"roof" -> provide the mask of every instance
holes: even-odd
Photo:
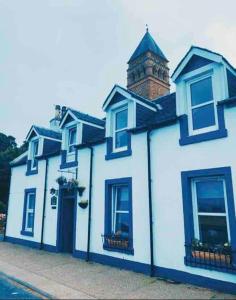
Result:
[[[141,41],[136,49],[132,55],[128,62],[129,63],[141,55],[148,51],[149,51],[157,55],[162,58],[166,61],[168,62],[167,58],[165,56],[161,50],[152,37],[148,30],[147,30]]]
[[[173,79],[174,75],[180,66],[189,54],[193,49],[196,49],[208,52],[208,53],[219,56],[229,67],[233,69],[234,73],[236,70],[229,62],[224,56],[216,52],[210,50],[206,48],[204,48],[197,46],[192,45],[188,51],[178,64],[173,72],[171,76]]]
[[[55,139],[60,140],[62,139],[62,134],[60,132],[47,128],[41,127],[34,125],[33,125],[30,130],[28,134],[26,140],[29,137],[33,129],[34,130],[35,130],[38,135],[46,137]]]
[[[107,97],[103,104],[103,109],[108,106],[108,104],[111,100],[111,96],[115,89],[120,89],[126,93],[127,93],[134,98],[142,102],[147,105],[156,109],[157,109],[156,103],[155,105],[152,101],[151,101],[143,97],[142,97],[130,90],[126,89],[123,87],[117,84],[116,83]],[[119,92],[118,90],[117,92]]]
[[[80,120],[97,125],[104,127],[105,125],[105,121],[101,119],[94,117],[88,114],[83,113],[72,108],[68,108],[68,111],[71,111],[75,116],[77,118]],[[62,122],[62,121],[64,118],[60,121]]]
[[[21,154],[21,155],[17,157],[12,161],[11,160],[10,165],[11,167],[20,166],[26,164],[27,160],[28,151],[25,152]]]

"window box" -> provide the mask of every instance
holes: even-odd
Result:
[[[133,252],[132,246],[132,242],[131,238],[128,238],[116,235],[102,235],[103,241],[103,245],[104,249],[109,250],[116,250],[118,251],[130,253]]]

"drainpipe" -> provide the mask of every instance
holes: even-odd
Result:
[[[48,168],[48,158],[45,159],[46,162],[45,173],[44,190],[43,205],[42,222],[41,235],[40,250],[44,249],[43,248],[44,231],[45,215],[46,203],[47,187]]]
[[[150,276],[153,277],[154,275],[154,268],[153,241],[153,219],[152,200],[152,187],[151,168],[151,151],[150,147],[151,139],[150,140],[151,129],[148,129],[147,134],[147,147],[148,165],[148,187],[149,205],[149,217],[150,235]]]
[[[9,182],[10,182],[8,195],[8,199],[6,212],[6,216],[4,228],[3,237],[3,241],[5,241],[6,235],[6,231],[7,221],[8,215],[9,201],[10,197],[11,181],[12,174],[12,170],[10,167],[10,178]]]
[[[89,203],[88,220],[88,233],[87,246],[87,250],[86,261],[88,262],[90,258],[90,245],[91,227],[91,215],[92,201],[91,203],[92,197],[92,184],[93,166],[93,147],[89,147],[90,149],[90,171],[89,188]]]

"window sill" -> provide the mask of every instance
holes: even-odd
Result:
[[[33,237],[34,235],[34,233],[32,232],[27,231],[23,230],[21,230],[20,234],[25,236],[29,236]]]
[[[75,154],[75,159],[72,161],[67,161],[67,154],[68,156],[67,150],[62,150],[61,153],[61,162],[60,169],[70,168],[72,167],[76,167],[78,166],[77,155],[77,151]]]
[[[124,253],[130,255],[134,255],[134,249],[132,248],[123,249],[115,247],[116,246],[110,246],[106,244],[103,244],[103,249],[107,251],[115,252]]]
[[[203,260],[199,258],[194,258],[191,256],[187,255],[184,259],[185,261],[185,265],[191,267],[200,268],[208,270],[212,270],[221,272],[228,273],[236,274],[236,266],[233,264],[229,265],[222,262],[214,262],[214,265],[213,262],[210,260]]]
[[[217,130],[200,134],[189,136],[182,137],[179,141],[179,143],[181,146],[195,143],[217,139],[227,137],[228,134],[226,129],[219,129]]]
[[[123,157],[130,156],[132,155],[132,151],[131,149],[127,149],[127,150],[116,152],[112,152],[107,154],[105,157],[106,160],[114,159]]]

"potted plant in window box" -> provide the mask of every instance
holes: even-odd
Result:
[[[195,239],[192,243],[192,255],[193,257],[198,259],[205,260],[218,263],[231,264],[231,254],[232,252],[230,243],[226,243],[223,245],[219,245],[211,246],[205,243],[200,242],[199,240]]]
[[[88,200],[81,200],[78,204],[81,208],[85,209],[88,205]]]
[[[122,237],[122,233],[121,231],[117,231],[115,234],[107,238],[107,242],[109,246],[114,247],[125,249],[128,248],[129,241],[128,238],[126,238]]]

